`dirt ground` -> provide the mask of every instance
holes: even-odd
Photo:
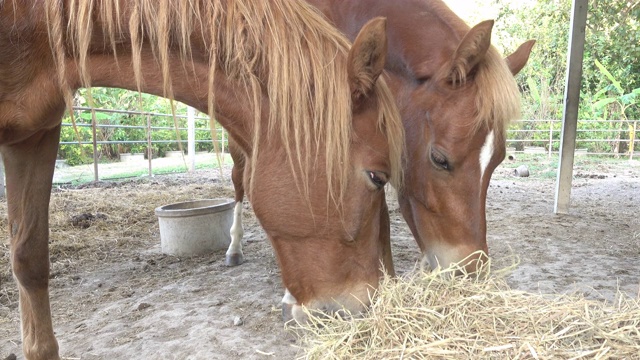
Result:
[[[159,176],[118,183],[103,182],[83,187],[54,189],[51,204],[51,294],[54,325],[64,359],[293,359],[298,353],[294,336],[283,329],[279,303],[283,293],[273,252],[249,206],[245,201],[245,264],[232,268],[224,266],[224,251],[191,258],[163,255],[160,251],[160,237],[154,208],[168,203],[202,198],[233,197],[230,182],[221,183],[217,171],[199,171],[193,174]],[[589,298],[612,301],[618,289],[633,298],[640,295],[640,162],[601,163],[586,161],[576,166],[570,215],[553,215],[555,177],[549,176],[556,166],[543,158],[506,162],[498,168],[489,188],[487,208],[489,249],[496,267],[509,264],[512,253],[520,257],[520,264],[509,278],[512,288],[547,293],[584,292]],[[16,288],[10,273],[8,240],[0,244],[0,360],[14,355],[22,359]],[[395,265],[399,273],[410,271],[419,259],[418,249],[393,199],[389,199],[392,215],[392,240]],[[524,163],[532,166],[532,177],[518,178],[512,176],[513,168]],[[0,204],[0,232],[7,234],[6,201]],[[92,214],[96,218],[78,226],[70,220],[80,214]],[[224,176],[229,180],[229,168]]]

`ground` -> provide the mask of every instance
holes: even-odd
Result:
[[[245,255],[248,262],[232,269],[224,265],[224,251],[197,257],[177,257],[161,254],[159,231],[153,208],[169,203],[200,198],[232,197],[233,191],[228,180],[221,182],[217,171],[199,170],[195,174],[167,175],[116,183],[100,182],[85,186],[54,189],[51,204],[51,294],[54,325],[63,359],[292,359],[298,354],[294,336],[283,329],[279,302],[283,293],[273,252],[249,206],[245,201]],[[592,298],[610,302],[618,289],[629,296],[638,297],[640,280],[640,163],[627,161],[605,162],[584,160],[575,168],[570,215],[553,215],[553,202],[555,191],[554,163],[542,157],[508,160],[496,170],[489,189],[487,207],[489,249],[496,268],[509,265],[515,254],[521,261],[508,280],[512,288],[549,293],[580,291]],[[0,244],[0,360],[14,355],[22,359],[16,289],[10,273],[8,240]],[[395,265],[399,273],[411,271],[421,256],[395,204],[395,199],[389,199],[392,221],[392,240]],[[512,175],[513,167],[530,165],[531,177],[518,179]],[[7,234],[5,201],[0,204],[0,232]],[[91,213],[95,218],[79,225],[72,217]],[[229,179],[227,168],[223,177]]]

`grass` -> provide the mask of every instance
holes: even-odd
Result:
[[[149,171],[148,166],[148,160],[142,161],[120,162],[102,163],[98,164],[98,170],[99,180],[115,180],[129,178],[148,176]],[[93,164],[59,168],[54,174],[54,185],[59,185],[66,184],[77,185],[94,181],[94,169]],[[178,173],[183,173],[187,172],[186,160],[176,156],[175,158],[160,158],[152,160],[152,171],[153,175],[158,175]],[[196,170],[207,169],[217,172],[218,164],[215,154],[210,153],[206,154],[196,154]],[[223,166],[228,166],[234,164],[228,154],[224,154],[222,160]]]
[[[514,160],[506,160],[499,166],[511,171],[521,165],[526,165],[529,169],[531,176],[527,178],[519,178],[525,181],[529,179],[556,179],[559,159],[556,154],[550,157],[546,154],[529,154],[517,153]],[[640,166],[638,161],[630,161],[626,159],[616,159],[609,157],[587,156],[576,156],[574,160],[574,176],[579,174],[598,173],[616,174],[629,169],[636,169],[636,172],[640,172]],[[112,180],[148,176],[148,160],[132,162],[118,162],[99,164],[98,172],[100,180]],[[93,164],[57,169],[54,175],[54,185],[66,184],[77,185],[90,182],[94,180]],[[153,175],[157,175],[187,172],[187,168],[182,158],[161,158],[152,160]],[[218,165],[215,154],[196,154],[196,169],[210,169],[217,172]],[[225,154],[223,158],[223,164],[230,167],[233,163],[229,155]]]

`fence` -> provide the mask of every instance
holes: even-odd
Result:
[[[152,117],[166,118],[173,123],[174,116],[170,114],[147,112],[142,112],[123,110],[99,109],[94,109],[95,113],[112,114],[122,114],[139,117],[145,121],[145,125],[131,125],[96,123],[96,129],[114,129],[145,130],[147,139],[141,140],[124,139],[120,140],[99,140],[95,139],[95,143],[99,145],[112,144],[142,144],[147,145],[152,144],[175,144],[179,141],[176,139],[171,139],[153,140],[153,131],[168,131],[175,134],[176,126],[152,126]],[[204,121],[207,125],[203,127],[196,127],[194,131],[205,133],[211,135],[211,130],[209,126],[209,117],[195,116],[192,118],[196,121]],[[74,134],[74,139],[67,141],[60,140],[60,145],[92,145],[94,141],[78,141]],[[218,144],[223,147],[227,144],[226,133],[222,127],[215,129],[219,135]],[[92,109],[84,107],[73,107],[77,117],[84,112],[90,113]],[[212,144],[210,135],[208,139],[195,139],[196,143]],[[93,124],[80,123],[76,122],[76,126],[82,128],[92,128]],[[188,115],[175,114],[176,121],[188,119]],[[188,127],[178,127],[178,131],[188,131]],[[63,123],[62,127],[72,127],[72,123]],[[182,137],[181,135],[181,142],[187,142]]]
[[[576,153],[605,156],[628,156],[631,160],[635,156],[640,158],[640,144],[636,135],[638,127],[639,120],[579,120],[577,125],[576,146]],[[562,120],[521,120],[512,124],[507,135],[507,145],[513,151],[542,151],[550,155],[559,153],[562,124]]]
[[[90,108],[75,107],[77,119],[91,120],[91,123],[77,123],[78,128],[85,129],[84,137],[78,143],[77,136],[70,129],[71,123],[62,123],[67,130],[61,141],[61,156],[65,159],[64,149],[75,149],[75,154],[80,153],[78,144],[93,147],[95,180],[98,180],[98,154],[106,154],[105,148],[110,148],[111,153],[107,155],[114,159],[126,152],[144,153],[149,162],[149,175],[153,174],[151,159],[162,155],[171,150],[177,150],[184,147],[177,146],[178,140],[172,114],[118,110],[96,109],[93,115]],[[610,120],[606,121],[586,120],[579,120],[576,143],[577,153],[610,156],[627,156],[631,159],[640,155],[635,149],[640,149],[636,135],[638,126],[638,120]],[[561,135],[562,120],[521,120],[513,123],[508,132],[507,145],[510,151],[543,152],[550,155],[558,153]],[[195,125],[191,132],[192,141],[197,145],[208,146],[210,152],[212,145],[212,140],[208,117],[192,116]],[[222,128],[216,128],[215,140],[223,152],[227,147],[227,135]],[[184,132],[189,133],[189,128],[178,124],[178,130],[181,134],[180,144],[188,143]],[[179,114],[174,118],[182,124],[188,116]],[[116,114],[127,119],[110,118],[104,114]],[[87,129],[92,129],[89,135]]]
[[[125,130],[126,138],[121,135],[115,140],[113,134],[104,136],[102,140],[96,139],[97,135],[92,135],[91,139],[78,142],[74,133],[71,138],[60,142],[60,146],[71,145],[105,145],[130,145],[122,148],[126,149],[117,153],[128,152],[131,145],[142,145],[147,151],[130,151],[134,152],[144,152],[148,157],[148,149],[159,144],[174,145],[178,143],[177,138],[166,138],[166,134],[175,136],[176,129],[173,125],[173,116],[169,114],[149,112],[141,112],[121,110],[95,109],[97,114],[122,114],[130,116],[136,116],[144,120],[145,125],[128,125],[96,122],[96,129],[118,129]],[[578,120],[576,148],[593,155],[600,155],[619,156],[625,154],[632,156],[634,148],[640,151],[637,136],[638,120]],[[544,147],[545,152],[557,153],[559,149],[561,133],[561,120],[520,120],[512,124],[507,135],[507,146],[512,148],[516,151],[521,151],[529,147]],[[201,144],[212,145],[211,134],[208,117],[194,116],[196,122],[204,122],[205,126],[195,127],[195,134],[205,134],[204,138],[196,135],[195,144]],[[227,145],[227,134],[222,128],[216,128],[217,142],[223,152]],[[164,118],[170,120],[172,126],[153,126],[152,118]],[[76,115],[90,112],[91,108],[75,107]],[[165,139],[153,139],[153,134],[158,131],[165,132]],[[138,136],[130,136],[133,130],[142,130],[144,134],[144,140]],[[77,123],[79,128],[92,128],[92,124]],[[184,121],[189,116],[183,115],[176,115],[177,121]],[[188,131],[187,127],[179,126],[178,131],[183,132]],[[158,153],[152,155],[163,155],[164,151],[155,149]],[[186,143],[185,136],[181,136],[181,143]],[[71,123],[62,123],[66,127],[70,127]],[[174,146],[169,150],[178,150],[178,146]]]
[[[74,107],[78,135],[72,128],[72,123],[62,123],[63,129],[60,143],[59,158],[66,160],[87,155],[80,148],[90,146],[92,150],[95,180],[99,180],[98,171],[98,166],[100,155],[106,155],[111,159],[128,157],[132,155],[148,159],[149,175],[153,175],[152,159],[167,154],[189,148],[188,155],[196,151],[198,145],[203,145],[200,150],[206,149],[211,150],[216,149],[224,153],[227,147],[228,136],[222,127],[216,127],[214,133],[215,140],[212,142],[212,134],[208,117],[197,116],[192,113],[186,115],[178,114],[174,115],[161,113],[103,109],[95,109],[80,107]],[[188,123],[186,127],[181,125],[186,119]],[[115,117],[105,116],[105,114],[118,115]],[[72,165],[77,161],[83,161],[87,159],[71,161]],[[121,123],[125,116],[127,124]],[[91,119],[91,123],[86,123],[87,119]],[[179,137],[176,132],[180,133]]]

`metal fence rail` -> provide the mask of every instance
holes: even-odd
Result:
[[[82,119],[81,114],[87,112],[91,114],[91,124],[76,121],[76,128],[91,128],[91,140],[75,139],[71,141],[60,141],[60,145],[74,146],[93,145],[93,153],[94,180],[99,181],[98,160],[98,145],[138,145],[147,144],[145,154],[147,155],[149,176],[153,176],[152,160],[154,156],[153,151],[153,145],[164,144],[178,144],[178,149],[185,149],[184,144],[190,141],[194,143],[217,143],[217,148],[220,152],[225,153],[228,134],[221,128],[216,128],[213,134],[209,125],[209,117],[195,116],[195,113],[186,115],[178,114],[173,115],[161,113],[121,110],[80,107],[74,107],[75,119]],[[114,140],[110,139],[98,140],[97,135],[97,129],[112,129],[141,130],[145,132],[145,140]],[[120,124],[98,123],[96,113],[122,114],[139,117],[147,124],[143,125],[128,125]],[[193,124],[194,128],[178,126],[152,126],[152,117],[160,117],[173,119],[177,121],[186,120]],[[178,136],[174,139],[153,139],[153,133],[158,131],[186,131],[189,138],[185,139]],[[212,138],[196,140],[195,133],[207,133]],[[195,127],[195,121],[205,121],[205,126]],[[62,123],[62,127],[72,127],[73,123]],[[190,152],[195,152],[195,147],[189,151],[186,156],[191,156]]]
[[[576,147],[580,152],[592,155],[615,156],[628,156],[631,160],[635,156],[640,156],[640,143],[637,134],[639,120],[578,120]],[[557,154],[560,144],[562,120],[552,120],[520,120],[513,123],[507,133],[507,144],[511,151],[524,151],[531,147],[538,148],[542,147],[547,154]]]
[[[156,131],[176,131],[175,126],[154,126],[151,121],[152,117],[174,118],[171,114],[122,110],[102,109],[93,109],[91,125],[79,122],[75,125],[81,128],[91,128],[91,140],[60,141],[60,145],[72,146],[93,145],[94,159],[93,163],[95,180],[99,180],[97,152],[98,145],[125,144],[147,144],[148,149],[147,156],[149,164],[149,175],[153,175],[151,146],[155,144],[177,143],[177,139],[167,140],[153,140],[151,135]],[[639,120],[579,120],[577,129],[576,152],[584,154],[608,156],[628,156],[630,160],[636,157],[640,157],[640,145],[637,134]],[[558,153],[561,133],[561,120],[522,120],[514,122],[508,130],[507,135],[507,145],[512,152],[543,152],[550,156]],[[120,129],[143,130],[146,136],[146,140],[98,140],[96,136],[96,130],[101,128],[108,129]],[[139,116],[146,125],[127,125],[103,123],[98,123],[93,115],[99,113],[116,113],[134,116]],[[192,128],[193,133],[204,132],[211,134],[208,117],[193,116],[194,121],[205,122],[204,126]],[[228,136],[223,128],[217,129],[215,134],[218,139],[222,152],[226,151],[226,143]],[[79,115],[83,112],[91,113],[92,109],[84,107],[75,107],[74,111]],[[4,188],[3,184],[4,176],[0,176],[0,197],[2,197]],[[189,116],[181,114],[176,114],[175,118],[184,121]],[[177,130],[190,132],[189,127],[179,126]],[[209,140],[194,140],[199,143],[213,141]],[[69,123],[63,123],[62,126],[73,126]],[[2,174],[2,165],[0,161],[0,174]],[[188,142],[184,138],[181,143]]]
[[[172,126],[154,126],[147,121],[147,125],[118,125],[98,123],[95,124],[95,128],[132,129],[144,130],[150,133],[161,130],[177,130]],[[150,112],[144,112],[125,110],[103,109],[93,109],[97,113],[113,113],[130,115],[143,117],[148,119],[150,117],[157,117],[174,118],[174,116],[170,114]],[[96,140],[96,144],[132,144],[149,143],[145,140],[112,140],[104,141]],[[209,126],[209,117],[194,116],[194,120],[198,120],[205,121],[207,126],[199,128],[195,127],[195,131],[210,134],[211,130]],[[93,141],[78,141],[77,139],[73,141],[61,141],[59,145],[70,145],[77,144],[88,145],[93,144]],[[223,139],[219,141],[221,146],[225,144],[227,136],[225,129],[216,129],[216,133],[220,133]],[[73,107],[74,111],[79,113],[84,112],[91,112],[92,108],[84,107]],[[151,144],[162,143],[177,143],[177,140],[152,140]],[[94,124],[76,123],[77,127],[93,128]],[[185,120],[189,119],[187,115],[176,114],[175,118]],[[73,123],[62,123],[62,127],[72,127]],[[188,131],[188,127],[178,127],[178,131]],[[195,140],[201,143],[211,142],[211,140]],[[186,140],[181,140],[181,142],[186,142]]]
[[[103,109],[93,109],[85,107],[74,107],[78,120],[82,113],[91,113],[91,123],[77,123],[78,128],[92,128],[91,139],[67,141],[61,141],[60,145],[93,145],[94,159],[95,179],[98,180],[98,145],[147,145],[147,157],[149,161],[149,175],[153,174],[151,163],[153,145],[178,143],[178,139],[153,139],[153,132],[164,131],[176,131],[176,126],[160,126],[152,124],[152,118],[174,118],[172,114],[123,110]],[[639,156],[640,146],[637,137],[638,120],[579,120],[578,125],[576,145],[579,152],[593,155],[616,156],[628,156],[631,160],[634,156]],[[507,146],[511,152],[544,152],[550,156],[558,153],[561,134],[561,120],[520,120],[513,123],[507,133]],[[96,134],[97,129],[121,129],[145,132],[145,139],[119,140],[109,138],[98,140]],[[106,123],[99,123],[96,119],[98,113],[113,114],[120,114],[140,117],[140,125],[125,125]],[[193,116],[193,121],[201,124],[195,127],[193,133],[206,133],[211,134],[208,117],[200,116]],[[221,128],[216,130],[215,137],[223,153],[226,149],[226,141],[229,135]],[[175,119],[182,123],[190,117],[183,114],[176,114]],[[177,131],[189,133],[189,128],[179,124]],[[212,143],[211,139],[193,140],[198,143]],[[180,139],[181,144],[187,143],[187,139]],[[62,126],[73,126],[69,123],[63,123]]]

